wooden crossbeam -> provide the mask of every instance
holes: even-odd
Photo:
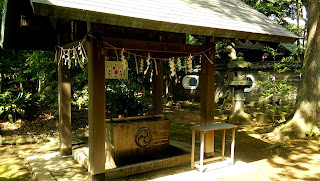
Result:
[[[102,42],[105,42],[102,46],[107,49],[123,49],[131,51],[137,51],[158,52],[167,53],[188,54],[192,54],[201,53],[201,52],[206,50],[206,47],[202,45],[195,45],[176,43],[163,42],[151,41],[136,40],[130,39],[117,38],[109,37],[104,37]]]
[[[78,40],[64,45],[63,44],[63,48],[67,49],[70,48],[76,47],[80,44],[78,43],[85,42],[82,40]],[[84,45],[87,43],[83,43]]]

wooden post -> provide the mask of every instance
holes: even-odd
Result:
[[[98,49],[97,44],[91,36],[87,47],[88,51],[88,74],[89,96],[89,111],[88,115],[89,123],[89,165],[88,170],[91,174],[90,179],[93,180],[105,180],[105,137],[106,133],[105,118],[105,62],[103,57]],[[88,31],[90,32],[92,24],[88,23]]]
[[[212,124],[214,121],[214,107],[215,85],[215,46],[214,37],[210,37],[210,38],[207,42],[207,48],[212,48],[211,51],[207,52],[206,53],[207,56],[202,56],[201,63],[200,87],[200,96],[201,108],[200,117],[201,115],[200,123],[203,124]],[[205,135],[205,150],[206,156],[213,156],[214,154],[214,134],[212,130],[211,132],[207,132]],[[210,58],[211,62],[207,59]]]
[[[153,115],[162,114],[163,110],[163,62],[160,60],[156,61],[157,65],[153,60],[153,70],[152,83],[152,87],[153,105]],[[156,69],[158,73],[158,75],[156,75],[156,74]]]
[[[64,65],[63,65],[62,61],[58,66],[58,94],[59,116],[59,151],[61,155],[71,155],[72,153],[72,137],[71,116],[71,76],[70,69],[68,69],[68,65]],[[57,57],[60,57],[59,53]]]

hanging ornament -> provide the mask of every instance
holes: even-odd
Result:
[[[64,50],[64,53],[62,58],[64,59],[64,65],[67,65],[68,57],[68,50]]]
[[[63,49],[62,54],[62,59],[65,59],[66,57],[65,51]]]
[[[185,68],[185,73],[186,75],[188,71],[187,70],[187,59],[186,57],[184,62]]]
[[[158,72],[156,59],[152,59],[154,60],[155,67],[156,75],[158,75]]]
[[[190,53],[190,56],[189,56],[187,64],[188,72],[191,73],[193,72],[192,65],[192,57]]]
[[[140,72],[143,72],[144,62],[144,61],[141,57],[140,64]]]
[[[181,62],[181,60],[179,56],[177,59],[177,65],[178,71],[181,71],[182,67]]]
[[[119,61],[117,49],[115,47],[113,48],[114,50],[116,55],[117,61]]]
[[[148,53],[148,57],[146,61],[147,65],[147,67],[145,71],[144,72],[144,76],[146,74],[149,68],[150,64],[150,53]]]
[[[81,68],[85,68],[84,67],[85,60],[87,60],[87,56],[83,45],[82,42],[79,42],[79,45],[75,47],[68,49],[63,49],[63,47],[60,47],[58,46],[60,50],[60,54],[58,58],[58,53],[56,52],[55,56],[55,60],[59,61],[58,62],[58,66],[61,62],[64,65],[68,65],[68,69],[71,69],[72,63],[72,61],[74,61],[74,65],[77,66],[79,64]]]
[[[80,43],[80,46],[83,52],[84,58],[84,60],[87,60],[87,56],[86,52],[82,43]]]
[[[171,73],[170,76],[171,74],[171,78],[172,77],[176,74],[175,69],[174,57],[170,58],[169,58],[168,62],[169,60],[169,65]]]
[[[71,53],[70,49],[67,50],[68,62],[68,69],[71,69],[71,57],[70,53]]]
[[[73,48],[72,51],[73,51],[73,55],[72,59],[74,60],[75,64],[76,67],[78,62],[79,62],[76,48]]]
[[[84,57],[82,57],[82,60],[79,60],[79,65],[83,70],[84,66],[84,59],[83,61]]]
[[[123,53],[124,53],[124,49],[122,49],[121,54],[120,54],[123,68],[123,70],[127,69],[128,64],[127,63],[127,62]]]
[[[137,74],[139,75],[138,62],[137,61],[136,54],[134,54],[135,61],[136,69]]]
[[[79,44],[78,48],[79,54],[81,57],[83,54],[82,49]]]
[[[79,60],[79,64],[82,69],[84,68],[85,60],[87,60],[87,56],[84,48],[82,43],[79,43],[79,45],[78,50],[80,51],[79,54],[78,58]],[[81,55],[81,59],[80,61],[80,57]]]

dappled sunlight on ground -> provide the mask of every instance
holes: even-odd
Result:
[[[31,170],[28,166],[28,162],[23,159],[25,158],[19,157],[16,153],[17,146],[0,146],[0,180],[20,180],[31,181],[36,179],[30,174]]]
[[[277,168],[278,172],[273,178],[285,178],[289,180],[297,179],[298,180],[320,180],[320,166],[319,168],[320,160],[319,145],[316,141],[308,140],[295,140],[297,141],[292,141],[288,143],[285,147],[279,148],[278,153],[276,156],[268,158],[266,166],[272,167],[273,168]]]
[[[190,165],[186,165],[143,174],[117,179],[115,180],[231,180],[229,181],[248,180],[256,181],[265,180],[320,180],[320,169],[319,165],[320,161],[320,157],[318,144],[314,141],[296,141],[276,148],[269,147],[273,149],[271,150],[265,149],[260,151],[260,159],[255,161],[238,161],[243,155],[247,156],[243,159],[252,160],[256,160],[249,156],[256,157],[253,150],[257,149],[254,144],[250,147],[247,147],[245,151],[238,147],[237,149],[238,153],[238,158],[236,155],[236,161],[234,167],[225,167],[213,170],[208,170],[201,174],[198,170],[191,170]],[[238,140],[235,145],[243,144]],[[265,155],[265,152],[270,152],[269,154]]]
[[[234,166],[221,167],[219,168],[207,170],[205,172],[201,173],[197,170],[192,170],[189,165],[185,165],[177,167],[166,169],[158,170],[160,171],[151,172],[123,178],[115,179],[115,181],[134,180],[147,180],[164,181],[171,180],[169,181],[184,180],[216,180],[232,176],[238,176],[246,173],[248,174],[253,172],[259,168],[252,164],[250,164],[243,162],[240,161],[236,162]]]
[[[319,142],[312,140],[293,140],[285,144],[276,143],[269,140],[264,135],[270,132],[274,129],[274,125],[266,125],[262,126],[239,126],[236,133],[235,152],[235,165],[232,167],[224,167],[213,169],[209,169],[201,174],[197,169],[191,170],[190,164],[160,170],[121,178],[115,180],[220,180],[250,180],[254,181],[258,180],[320,180],[320,147]],[[39,169],[45,172],[43,175],[48,175],[57,180],[88,180],[88,171],[70,157],[61,157],[58,153],[58,140],[56,136],[45,135],[42,140],[37,137],[37,143],[33,144],[8,146],[0,146],[0,180],[16,179],[17,180],[36,180],[31,173]],[[192,110],[181,109],[168,111],[168,116],[172,118],[171,133],[170,139],[179,141],[191,148],[191,131],[190,126],[199,124],[200,116],[199,110],[195,109]],[[222,131],[215,131],[215,155],[221,154],[222,136]],[[230,156],[230,149],[231,131],[227,129],[226,136],[226,156]],[[78,133],[73,136],[87,137],[87,135]],[[195,150],[199,151],[199,145],[197,142]],[[195,139],[199,140],[199,134],[197,134]],[[34,168],[32,172],[29,164]],[[12,129],[18,130],[21,128],[15,129],[16,125]],[[15,134],[7,136],[10,138]]]
[[[88,178],[88,174],[86,169],[85,169],[72,158],[72,156],[61,156],[60,157],[59,152],[54,152],[52,153],[26,157],[29,162],[33,170],[38,176],[39,180],[48,180],[47,177],[52,177],[56,180],[87,180]]]

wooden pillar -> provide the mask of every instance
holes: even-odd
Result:
[[[153,62],[153,70],[152,83],[152,87],[153,105],[153,115],[162,114],[163,112],[163,62],[158,60],[156,65],[154,61]],[[157,76],[156,71],[157,69],[158,74]]]
[[[92,37],[89,37],[89,41],[87,46],[88,54],[88,75],[89,97],[89,111],[88,115],[89,123],[89,165],[88,170],[91,174],[90,179],[93,180],[105,180],[105,137],[106,133],[105,118],[105,63],[104,59],[101,54],[101,51],[98,50],[97,43]],[[88,23],[88,31],[90,32],[92,24]]]
[[[61,155],[71,155],[72,153],[72,137],[71,116],[71,72],[69,68],[68,70],[68,65],[64,65],[61,61],[58,66],[58,94],[59,116],[59,151]],[[60,57],[60,55],[57,56]]]
[[[200,120],[201,124],[212,124],[214,121],[214,107],[215,85],[215,46],[214,37],[210,37],[207,41],[206,47],[211,48],[212,48],[210,52],[206,52],[206,56],[202,56],[201,63],[200,87],[200,94],[201,110],[200,114],[201,118]],[[205,136],[205,152],[207,156],[213,156],[214,152],[214,133],[212,130],[211,132],[207,132]],[[210,58],[211,62],[207,59]]]

